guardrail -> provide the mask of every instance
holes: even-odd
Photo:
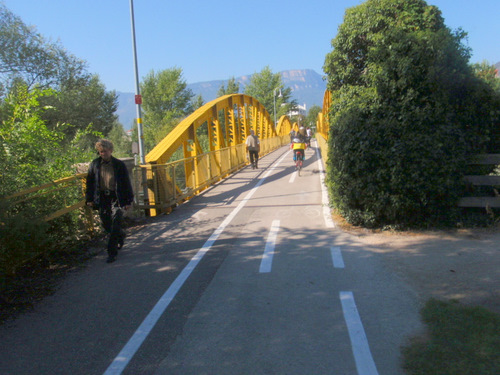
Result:
[[[133,174],[134,191],[137,197],[136,208],[142,210],[154,210],[154,212],[170,212],[173,207],[194,196],[203,190],[247,165],[248,161],[244,143],[225,148],[164,164],[148,164],[134,167]],[[261,146],[260,157],[290,142],[288,134],[287,136],[278,136],[261,140]]]

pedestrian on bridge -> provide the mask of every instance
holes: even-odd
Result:
[[[99,156],[90,163],[86,181],[86,204],[99,211],[101,222],[106,232],[110,234],[107,246],[108,257],[106,262],[111,263],[116,260],[117,252],[123,245],[125,238],[125,232],[122,227],[123,223],[123,209],[128,210],[132,204],[134,196],[132,187],[127,168],[124,162],[112,156],[113,149],[113,145],[111,141],[103,139],[98,141],[95,146]]]
[[[255,134],[254,130],[250,130],[250,135],[247,137],[246,142],[246,149],[249,155],[250,162],[252,165],[252,169],[254,169],[258,168],[258,163],[260,148],[260,142],[258,136],[256,135]]]

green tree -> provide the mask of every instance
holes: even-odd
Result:
[[[197,95],[192,101],[192,102],[191,106],[193,111],[194,111],[204,105],[204,103],[202,95]]]
[[[86,132],[78,132],[73,140],[68,142],[62,129],[49,129],[42,117],[43,113],[53,109],[40,105],[42,99],[55,95],[52,89],[41,89],[18,84],[11,90],[2,103],[2,119],[0,123],[0,197],[8,196],[19,191],[75,174],[75,164],[90,160],[93,156],[88,152],[83,152],[77,145],[81,136],[85,136]],[[0,289],[2,289],[6,273],[14,271],[15,267],[41,254],[47,254],[56,250],[73,239],[77,239],[81,229],[81,219],[76,211],[49,222],[44,222],[43,217],[63,207],[81,200],[81,187],[77,184],[73,188],[55,189],[49,194],[37,194],[28,200],[21,200],[15,203],[11,200],[0,200]]]
[[[331,92],[328,178],[332,203],[349,222],[369,226],[415,226],[453,223],[456,203],[462,192],[462,180],[467,158],[473,153],[488,151],[489,135],[496,120],[494,110],[499,101],[492,90],[474,76],[468,62],[470,51],[460,43],[466,35],[462,30],[451,32],[445,25],[440,11],[422,0],[369,0],[359,6],[348,9],[336,36],[332,41],[333,50],[326,56],[324,70],[328,77],[328,88]]]
[[[73,139],[76,133],[86,128],[91,125],[92,129],[106,136],[109,134],[118,118],[115,113],[118,106],[117,102],[118,98],[114,91],[107,92],[105,87],[100,81],[97,75],[86,74],[79,77],[72,77],[63,81],[58,87],[58,94],[54,96],[49,97],[41,102],[46,106],[52,106],[53,110],[44,113],[43,117],[50,129],[55,129],[62,123],[69,123],[72,127],[66,127],[65,132],[67,139]],[[86,137],[82,138],[80,147],[87,149],[93,147],[97,139],[90,134]]]
[[[112,129],[109,133],[107,137],[113,143],[114,149],[113,155],[120,158],[131,157],[133,156],[132,151],[132,139],[125,131],[123,126],[119,121],[115,121]]]
[[[291,100],[291,88],[285,88],[280,73],[273,74],[270,68],[267,65],[260,73],[256,73],[251,76],[249,84],[245,88],[245,94],[256,98],[266,109],[273,118],[274,112],[274,103],[276,103],[276,112],[277,120],[281,116],[296,108],[297,104],[296,100]]]
[[[237,83],[234,77],[233,77],[229,79],[227,83],[227,87],[225,87],[223,83],[217,92],[217,96],[220,97],[226,95],[239,93],[240,87],[239,83]]]
[[[75,77],[79,77],[86,74],[86,62],[68,53],[60,44],[47,41],[42,35],[37,32],[35,27],[25,25],[22,20],[7,9],[4,5],[0,3],[0,80],[7,89],[20,80],[30,88],[36,86],[40,88],[56,88],[63,81]]]
[[[58,46],[53,44],[49,45],[42,36],[37,33],[34,28],[26,26],[21,19],[8,10],[3,4],[0,4],[0,77],[3,83],[6,87],[10,86],[11,82],[17,78],[22,78],[25,83],[30,87],[36,84],[46,87],[55,82],[57,77],[58,64],[57,55],[62,49]]]
[[[0,4],[0,94],[2,98],[18,86],[25,86],[29,89],[36,87],[40,89],[49,88],[53,89],[58,95],[43,96],[39,97],[40,105],[44,107],[53,107],[51,111],[45,111],[41,113],[42,118],[48,128],[61,130],[62,124],[66,124],[63,131],[66,136],[64,141],[73,142],[77,133],[86,132],[87,136],[79,137],[80,146],[86,148],[93,147],[95,138],[86,131],[90,123],[94,130],[107,135],[116,119],[117,97],[114,92],[107,92],[97,76],[87,73],[86,62],[68,53],[61,45],[49,42],[37,32],[36,28],[25,25],[20,18],[11,13],[4,5]]]
[[[316,123],[318,116],[318,114],[322,112],[322,108],[321,107],[317,105],[313,105],[309,110],[307,114],[305,122],[307,127],[308,126],[312,128],[312,127],[316,127]]]
[[[498,93],[500,93],[500,79],[498,75],[498,70],[495,66],[490,64],[486,61],[481,62],[483,63],[477,63],[472,65],[472,68],[477,76],[486,82],[490,86]]]
[[[2,109],[4,117],[0,125],[0,174],[1,180],[0,197],[39,184],[48,182],[75,173],[74,165],[79,162],[88,161],[90,154],[82,152],[74,146],[85,133],[77,133],[71,142],[64,142],[65,136],[62,129],[49,129],[42,118],[43,112],[50,111],[51,107],[41,107],[40,99],[55,95],[53,90],[47,89],[41,90],[35,87],[30,90],[25,86],[17,86],[15,91],[10,92],[3,104]]]
[[[152,71],[145,77],[141,83],[141,90],[143,98],[144,120],[144,127],[145,149],[150,150],[172,130],[182,118],[189,114],[193,111],[192,104],[192,99],[194,95],[191,90],[187,88],[187,84],[182,75],[182,70],[179,68],[172,68],[157,72]]]

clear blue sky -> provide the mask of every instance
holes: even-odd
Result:
[[[205,0],[170,1],[166,0],[135,0],[134,4],[139,74],[141,78],[153,69],[156,71],[176,67],[182,68],[184,79],[189,83],[232,78],[259,72],[267,65],[274,72],[293,69],[312,69],[321,74],[325,56],[331,49],[330,43],[343,19],[345,9],[360,4],[363,0],[255,0],[251,1]],[[38,32],[53,41],[58,41],[72,54],[87,61],[90,72],[98,74],[108,90],[135,92],[129,0],[0,0],[26,24],[35,26]],[[447,26],[452,29],[460,27],[469,33],[468,44],[473,50],[472,62],[487,61],[492,64],[500,62],[500,0],[428,0],[428,4],[437,5],[442,12]]]

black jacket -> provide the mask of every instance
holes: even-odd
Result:
[[[115,179],[115,189],[120,207],[132,204],[134,196],[132,187],[127,168],[124,162],[112,156],[111,161],[113,166]],[[93,202],[95,208],[99,207],[100,199],[100,171],[102,158],[98,157],[91,162],[88,172],[86,182],[86,202]]]

